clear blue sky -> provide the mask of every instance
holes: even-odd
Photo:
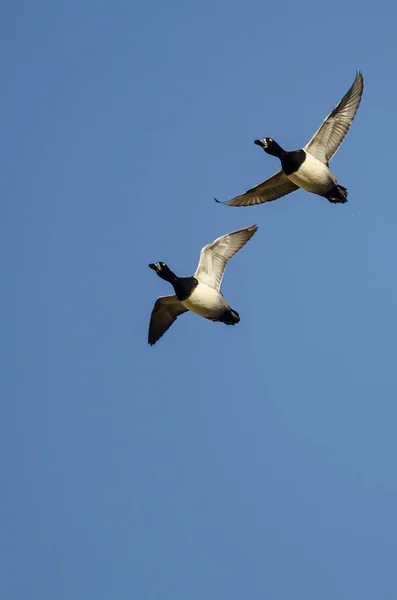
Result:
[[[397,209],[394,183],[397,98],[395,12],[390,3],[301,3],[207,1],[202,2],[38,1],[5,4],[1,21],[1,177],[2,351],[0,596],[6,600],[213,600],[352,600],[395,600],[397,540],[396,423],[397,419],[396,302]],[[347,139],[331,163],[338,180],[349,189],[349,204],[336,205],[301,191],[266,206],[235,209],[214,204],[213,195],[224,201],[273,174],[279,165],[254,145],[253,139],[270,135],[289,150],[303,146],[353,82],[356,69],[362,69],[366,81],[363,101]],[[181,276],[194,272],[201,247],[225,232],[257,222],[260,231],[229,264],[222,291],[242,318],[234,329],[185,314],[152,349],[147,344],[148,321],[155,299],[171,291],[148,267],[149,262],[164,260]]]

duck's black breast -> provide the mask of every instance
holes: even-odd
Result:
[[[300,167],[304,162],[306,158],[305,150],[302,149],[298,150],[289,152],[285,152],[280,158],[283,170],[286,175],[290,175],[298,171]]]
[[[183,301],[188,299],[198,284],[198,280],[192,276],[191,277],[181,278],[177,278],[173,283],[174,290],[177,297],[179,301]]]

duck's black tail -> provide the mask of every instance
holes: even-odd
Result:
[[[348,193],[346,188],[340,185],[335,185],[331,190],[327,193],[326,198],[332,203],[346,203],[347,201],[347,197]]]
[[[234,310],[230,308],[229,309],[225,311],[225,312],[219,320],[220,321],[228,325],[234,325],[240,321],[240,317],[238,313]]]

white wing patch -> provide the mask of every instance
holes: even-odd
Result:
[[[199,264],[194,276],[201,282],[219,291],[227,261],[234,256],[249,240],[259,228],[255,225],[235,231],[218,238],[213,242],[205,246],[201,251]]]
[[[331,159],[343,141],[358,110],[362,97],[364,86],[364,82],[362,74],[358,71],[355,79],[351,87],[345,95],[324,121],[320,127],[305,147],[304,149],[320,160],[325,164]]]

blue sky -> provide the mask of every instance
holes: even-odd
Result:
[[[397,286],[395,274],[397,212],[394,187],[397,86],[395,75],[395,8],[389,3],[307,3],[216,2],[51,2],[17,2],[3,7],[1,30],[1,254],[4,307],[1,315],[2,339],[1,497],[0,592],[6,600],[210,599],[335,600],[396,599],[395,557],[397,552],[396,403]],[[332,162],[333,172],[349,192],[349,204],[336,206],[303,191],[264,206],[240,209],[217,206],[211,198],[230,199],[275,172],[279,164],[252,144],[257,137],[271,136],[288,149],[302,147],[353,82],[356,69],[362,69],[366,81],[363,101],[347,139]],[[148,267],[149,262],[164,260],[181,276],[194,272],[201,247],[225,232],[257,222],[260,231],[228,265],[222,291],[242,318],[237,327],[215,324],[190,314],[181,317],[154,348],[147,345],[148,321],[155,299],[171,291]]]

